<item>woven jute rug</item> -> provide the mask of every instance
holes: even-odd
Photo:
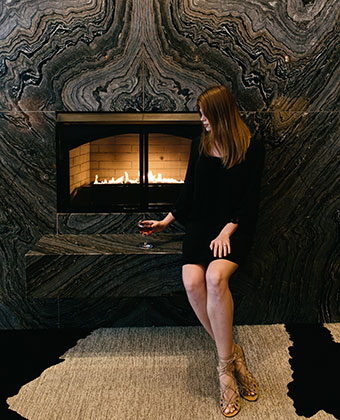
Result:
[[[216,367],[217,361],[214,343],[201,327],[160,327],[148,328],[97,329],[62,356],[63,362],[47,369],[38,378],[23,386],[18,394],[7,400],[10,408],[29,420],[170,420],[212,420],[224,418],[219,409],[219,393]],[[234,340],[242,345],[248,358],[248,366],[260,382],[260,397],[256,403],[242,400],[242,408],[236,419],[258,420],[306,418],[297,415],[292,400],[287,394],[287,386],[292,380],[288,349],[292,344],[283,325],[263,325],[259,326],[234,326]],[[335,341],[340,342],[340,324],[327,324]],[[317,420],[336,418],[323,411],[319,411],[310,419]]]

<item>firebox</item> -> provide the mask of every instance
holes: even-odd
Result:
[[[200,119],[198,113],[161,113],[157,114],[141,113],[61,113],[57,115],[57,212],[73,212],[77,213],[161,211],[170,209],[180,192],[183,185],[190,152],[191,140],[201,134]]]

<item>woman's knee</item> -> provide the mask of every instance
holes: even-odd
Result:
[[[226,288],[230,287],[228,285],[229,277],[224,274],[221,270],[211,270],[206,274],[207,289],[216,293],[218,293],[223,292]]]
[[[183,266],[182,276],[183,278],[183,283],[187,293],[193,294],[198,293],[203,289],[201,288],[205,288],[205,277],[204,268],[200,266],[191,266],[187,265],[189,266]]]
[[[218,261],[211,263],[207,270],[206,277],[207,288],[208,290],[217,294],[224,293],[229,287],[229,280],[232,274],[237,268],[237,264],[227,261]]]

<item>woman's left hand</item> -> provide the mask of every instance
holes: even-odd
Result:
[[[212,240],[210,244],[210,248],[213,252],[213,256],[221,258],[231,253],[230,237],[236,230],[238,226],[238,224],[230,223],[228,223],[222,230],[218,236],[213,240]]]

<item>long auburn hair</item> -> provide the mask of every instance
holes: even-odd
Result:
[[[212,155],[215,149],[221,157],[222,162],[225,167],[230,168],[242,162],[249,147],[251,135],[249,129],[241,118],[235,98],[225,86],[218,85],[210,88],[205,91],[198,97],[197,104],[210,123],[211,131],[207,132],[203,129],[200,145],[200,152],[208,155]]]

